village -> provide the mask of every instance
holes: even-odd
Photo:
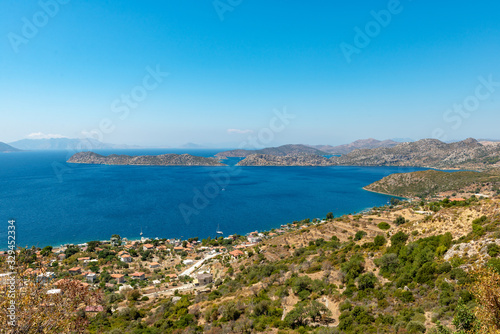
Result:
[[[207,293],[222,283],[227,272],[232,270],[232,265],[241,259],[253,255],[261,242],[294,230],[303,229],[320,222],[320,219],[306,220],[292,224],[282,225],[280,229],[262,232],[255,231],[243,236],[237,235],[199,240],[195,237],[187,240],[150,238],[143,237],[139,240],[129,240],[116,235],[105,241],[92,241],[76,245],[70,244],[58,247],[32,248],[22,248],[16,252],[17,260],[24,270],[20,273],[12,272],[0,273],[0,286],[6,286],[17,275],[26,280],[32,280],[44,288],[47,295],[64,295],[64,288],[70,283],[77,283],[80,288],[90,291],[104,291],[106,295],[115,294],[116,296],[107,299],[117,302],[111,311],[115,312],[127,307],[127,302],[145,302],[159,298],[184,293]],[[103,311],[103,305],[87,305],[84,311],[90,315]],[[0,252],[0,256],[6,258],[9,252]]]

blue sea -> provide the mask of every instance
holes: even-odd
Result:
[[[132,239],[139,239],[141,230],[146,238],[215,237],[217,227],[227,235],[236,233],[243,234],[257,230],[268,230],[296,220],[324,217],[331,211],[337,216],[361,211],[374,206],[380,206],[388,203],[390,196],[365,191],[361,188],[392,173],[417,171],[423,168],[375,167],[234,167],[238,159],[228,159],[229,167],[163,167],[86,165],[65,163],[72,153],[65,151],[39,151],[31,152],[0,153],[0,249],[6,249],[8,220],[15,219],[17,247],[55,245],[109,239],[113,233]],[[141,149],[137,150],[95,150],[104,155],[114,153],[134,155],[176,153],[186,153],[203,156],[212,156],[220,150]]]

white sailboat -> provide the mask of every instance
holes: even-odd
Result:
[[[216,235],[217,234],[223,235],[223,232],[220,230],[219,223],[216,231]]]

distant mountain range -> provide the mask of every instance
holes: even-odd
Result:
[[[480,169],[497,164],[500,160],[500,145],[484,145],[472,138],[448,144],[436,139],[423,139],[415,142],[407,143],[400,143],[399,145],[389,148],[383,147],[381,148],[357,150],[340,157],[333,157],[332,162],[339,165],[374,166],[416,166],[438,168],[461,168]]]
[[[0,152],[12,152],[21,151],[21,150],[11,146],[5,143],[1,142],[0,143]]]
[[[340,154],[346,154],[358,149],[370,149],[382,147],[393,147],[401,143],[393,140],[386,140],[382,141],[371,138],[367,139],[357,140],[349,144],[339,145],[340,146],[321,145],[311,146],[317,149],[328,153],[337,155]]]
[[[392,147],[381,147],[369,149],[358,149],[341,156],[335,156],[328,159],[317,154],[304,154],[298,159],[292,155],[254,154],[249,155],[238,164],[244,166],[337,166],[341,165],[348,166],[414,166],[434,168],[450,168],[480,170],[500,167],[500,144],[495,143],[483,144],[474,139],[470,138],[463,141],[448,144],[435,139],[425,139],[414,142],[401,143]]]
[[[221,152],[217,153],[215,156],[222,159],[230,157],[246,157],[255,154],[259,154],[275,156],[284,156],[301,155],[305,154],[310,155],[327,155],[328,153],[309,146],[303,145],[296,145],[290,144],[277,147],[266,148],[257,150],[249,150],[239,149]]]
[[[195,143],[191,143],[191,142],[180,146],[179,148],[192,149],[203,149],[208,147],[201,145]]]
[[[81,150],[104,149],[123,149],[140,148],[139,146],[119,145],[104,143],[94,139],[52,138],[46,139],[24,139],[9,143],[13,147],[18,149],[31,151],[32,150]]]
[[[346,154],[358,149],[370,149],[382,147],[393,147],[401,143],[400,142],[389,140],[382,141],[371,138],[365,139],[358,140],[349,144],[335,146],[327,145],[303,145],[299,144],[295,145],[285,145],[277,147],[267,148],[256,150],[249,150],[239,149],[221,152],[215,155],[220,158],[233,157],[247,157],[253,154],[257,154],[277,156],[281,156],[305,154],[326,155],[339,155]]]

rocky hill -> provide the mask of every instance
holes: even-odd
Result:
[[[247,156],[239,165],[243,166],[307,166],[311,165],[326,166],[348,165],[355,166],[414,166],[443,169],[456,169],[487,170],[500,167],[500,145],[486,144],[481,143],[471,138],[460,142],[445,143],[435,139],[425,139],[415,142],[401,143],[392,147],[382,147],[371,149],[358,149],[339,157],[335,156],[328,159],[323,159],[322,154],[312,153],[301,154],[297,153],[287,154],[291,150],[281,150],[277,147],[273,154],[261,153],[250,155],[251,151],[233,152],[234,156]],[[300,158],[294,158],[295,155],[300,155]],[[219,157],[227,155],[219,153]]]
[[[120,165],[142,165],[165,166],[226,166],[221,163],[215,158],[200,157],[187,154],[177,155],[179,154],[168,154],[153,156],[138,156],[118,155],[114,154],[107,156],[100,155],[93,152],[81,152],[73,155],[68,161],[70,163],[93,164]]]
[[[264,154],[254,154],[247,157],[243,160],[238,163],[239,166],[330,166],[331,164],[330,160],[322,156],[316,155],[295,155],[279,156]]]
[[[414,142],[402,143],[394,147],[356,150],[340,157],[332,157],[331,161],[336,165],[377,166],[417,166],[435,168],[445,168],[476,169],[480,170],[498,166],[500,167],[500,146],[494,145],[483,145],[474,139],[470,138],[463,141],[448,144],[435,139],[425,139]]]
[[[426,196],[450,191],[469,190],[474,194],[477,188],[481,193],[495,193],[500,188],[500,169],[487,172],[471,172],[467,171],[461,172],[447,172],[432,170],[423,171],[408,173],[403,173],[393,174],[386,177],[365,187],[366,190],[405,197]]]
[[[347,154],[355,150],[360,149],[370,149],[382,147],[393,147],[401,143],[391,140],[386,140],[382,141],[371,138],[367,139],[357,140],[349,144],[342,145],[336,146],[325,145],[321,145],[311,146],[322,151],[326,152],[330,154]]]
[[[20,151],[22,150],[13,147],[9,145],[2,142],[0,142],[0,152],[13,152]]]
[[[273,156],[301,155],[305,154],[326,155],[328,154],[323,151],[319,150],[315,148],[300,144],[296,145],[289,144],[277,147],[267,148],[259,150],[248,150],[240,149],[228,151],[221,152],[216,154],[216,157],[220,158],[237,157],[247,157],[251,155],[258,154]]]

